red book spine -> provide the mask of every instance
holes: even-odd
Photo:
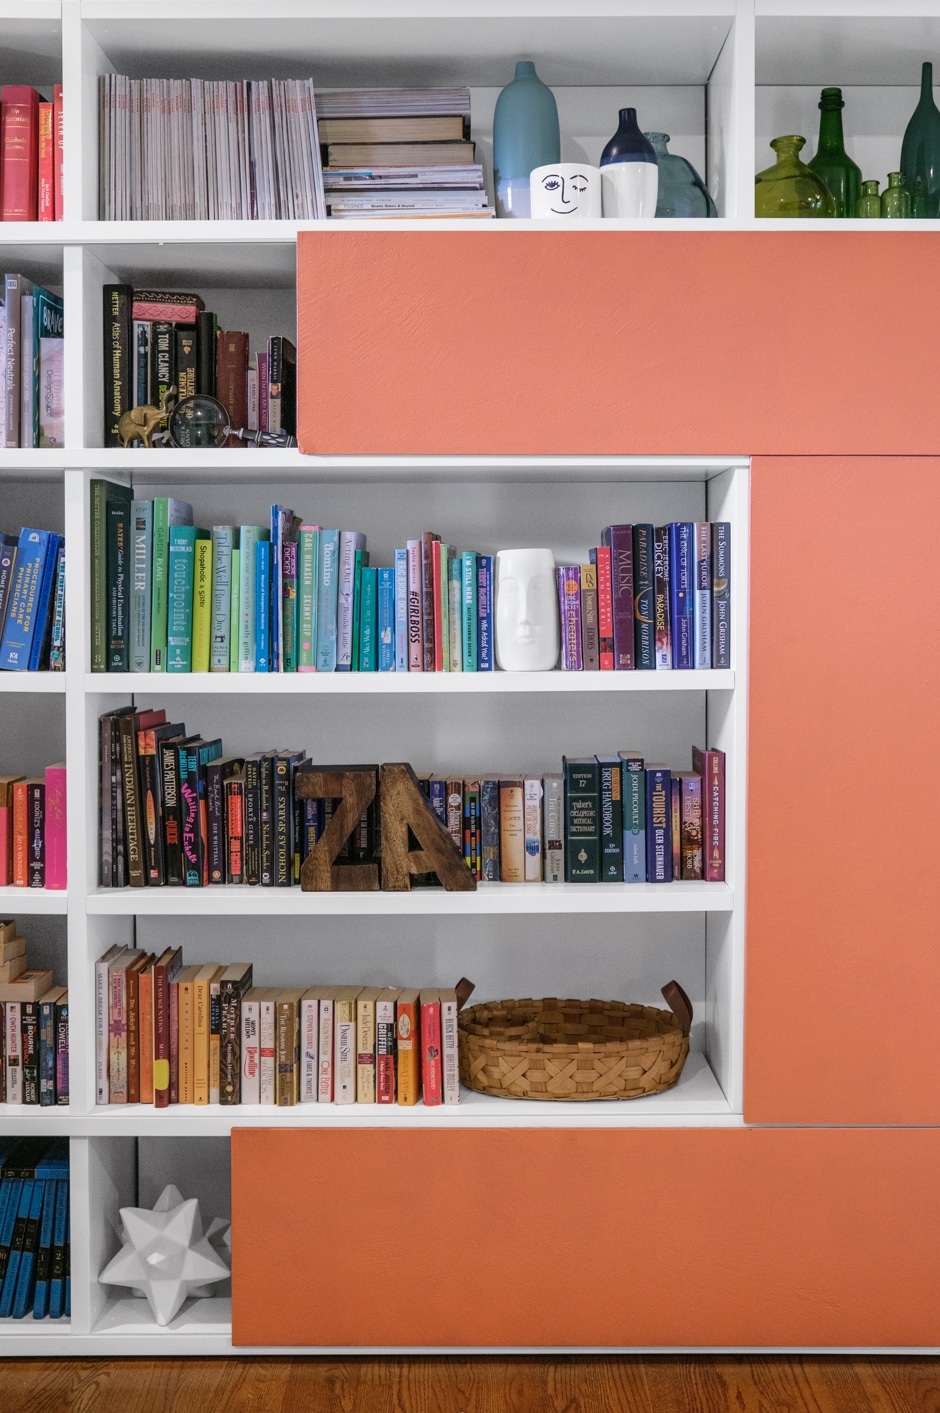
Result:
[[[431,545],[434,634],[434,670],[438,672],[443,671],[442,606],[441,601],[441,546],[440,541],[436,540]]]
[[[244,884],[244,858],[243,847],[244,843],[243,806],[244,785],[241,780],[226,782],[226,810],[228,849],[226,882],[230,884]]]
[[[167,965],[163,963],[154,966],[152,999],[153,1017],[153,1071],[152,1076],[154,1107],[166,1107],[169,1103],[169,986]]]
[[[55,85],[53,106],[54,142],[54,178],[53,182],[54,218],[57,222],[64,218],[63,203],[64,144],[64,131],[62,85]]]
[[[611,672],[614,668],[612,596],[610,546],[600,546],[596,551],[599,650],[600,670]]]
[[[53,103],[39,103],[38,149],[38,219],[42,222],[54,220],[54,137]]]
[[[442,1041],[440,1000],[421,1002],[422,1075],[423,1101],[425,1106],[440,1105],[443,1099],[442,1086],[442,1068],[441,1049]]]
[[[28,786],[26,781],[16,782],[13,788],[13,885],[19,887],[28,887],[28,835],[29,831],[28,810]]]
[[[8,886],[12,883],[13,875],[12,861],[13,857],[13,806],[0,806],[0,886]]]
[[[725,754],[717,750],[705,750],[693,747],[693,770],[702,777],[702,810],[705,881],[725,881]]]
[[[35,221],[37,217],[38,175],[38,120],[39,94],[35,89],[25,86],[4,85],[0,94],[0,152],[2,159],[0,170],[0,221]]]
[[[247,381],[249,337],[247,333],[219,331],[217,342],[217,358],[216,369],[217,397],[229,413],[229,424],[236,430],[247,425]],[[226,444],[230,446],[242,445],[236,437],[228,437]]]

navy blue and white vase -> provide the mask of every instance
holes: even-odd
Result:
[[[533,61],[516,62],[514,79],[500,93],[495,107],[493,149],[497,217],[527,218],[531,215],[529,178],[532,170],[543,165],[560,162],[560,134],[556,102],[552,91],[538,78]]]
[[[658,167],[655,151],[638,127],[635,108],[620,109],[618,129],[602,151],[601,162],[603,217],[628,218],[653,218],[656,213],[658,189]]]

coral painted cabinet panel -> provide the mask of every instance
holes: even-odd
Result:
[[[733,232],[527,231],[510,222],[481,232],[301,232],[298,242],[300,445],[308,452],[336,454],[926,454],[937,451],[937,435],[924,388],[933,371],[940,315],[939,234],[906,232]]]
[[[940,873],[933,819],[940,790],[940,637],[936,622],[938,526],[940,522],[940,459],[760,457],[752,465],[745,1119],[757,1123],[939,1123],[940,1119],[940,1051],[931,1017],[931,999],[940,993]]]
[[[940,1236],[936,1194],[940,1185],[940,1131],[918,1129],[536,1130],[234,1130],[232,1136],[234,1260],[233,1335],[234,1345],[427,1347],[808,1346],[934,1346],[940,1343]]]

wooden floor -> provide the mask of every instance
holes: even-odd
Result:
[[[847,1359],[842,1357],[752,1358],[662,1357],[631,1358],[563,1357],[549,1362],[539,1358],[303,1360],[288,1359],[60,1361],[12,1360],[0,1364],[0,1410],[4,1413],[635,1413],[836,1413],[940,1413],[940,1361],[924,1358]]]

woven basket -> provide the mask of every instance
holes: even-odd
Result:
[[[464,1008],[458,1018],[460,1079],[468,1088],[497,1097],[559,1101],[638,1098],[667,1089],[679,1080],[688,1052],[693,1007],[675,980],[662,989],[670,1011],[613,1001],[540,999],[507,1000]]]

